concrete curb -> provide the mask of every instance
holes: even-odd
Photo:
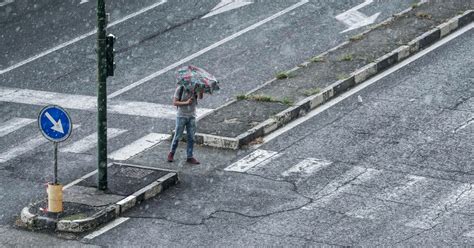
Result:
[[[109,205],[87,218],[75,220],[57,220],[56,218],[40,216],[32,213],[31,208],[36,204],[32,204],[27,207],[23,208],[20,215],[20,219],[22,226],[32,230],[48,229],[54,231],[79,233],[89,231],[99,226],[109,222],[116,218],[128,210],[139,204],[143,201],[153,197],[179,182],[178,174],[176,172],[168,170],[163,170],[169,172],[155,181],[147,185],[141,189],[119,201],[114,204]],[[157,168],[118,163],[114,163],[116,164],[139,167],[140,168],[157,170]]]
[[[196,135],[196,142],[208,146],[227,149],[239,149],[241,146],[249,144],[252,140],[265,136],[288,123],[304,115],[313,109],[323,104],[360,83],[381,72],[423,49],[431,45],[442,38],[467,25],[474,21],[474,10],[468,10],[462,14],[458,15],[417,37],[406,45],[403,45],[379,58],[372,63],[366,65],[350,74],[348,78],[338,81],[330,85],[317,94],[306,98],[256,126],[234,138],[198,133]],[[386,25],[393,21],[397,18],[413,10],[413,6],[376,25],[360,35],[365,35],[378,27]],[[317,56],[323,56],[350,43],[347,41]],[[256,89],[247,94],[249,94],[276,80],[273,79]],[[296,71],[299,67],[295,67],[289,71]],[[311,62],[303,62],[302,66],[306,65]],[[417,4],[419,5],[424,4],[424,2]]]

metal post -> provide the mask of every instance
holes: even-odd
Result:
[[[58,184],[58,152],[58,142],[53,142],[54,144],[54,178],[53,182],[55,186],[56,185]]]
[[[97,11],[98,30],[97,35],[98,69],[98,121],[97,125],[98,129],[98,190],[107,190],[107,101],[106,80],[107,76],[106,67],[106,25],[105,0],[98,0]]]

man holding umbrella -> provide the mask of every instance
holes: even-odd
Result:
[[[179,69],[177,72],[178,87],[176,88],[173,99],[173,105],[177,107],[177,115],[175,132],[168,157],[168,162],[173,162],[176,149],[185,129],[187,134],[187,162],[194,165],[200,164],[200,162],[194,158],[193,153],[194,137],[196,130],[196,111],[197,99],[203,99],[203,92],[211,93],[219,89],[217,80],[211,75],[202,69],[194,66],[187,66]]]

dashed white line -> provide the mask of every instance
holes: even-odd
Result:
[[[13,118],[5,122],[0,125],[0,137],[2,137],[7,135],[21,128],[30,124],[31,123],[35,122],[35,120],[34,119],[22,118]]]
[[[307,158],[293,166],[287,170],[281,173],[281,175],[287,177],[291,175],[297,174],[303,176],[307,176],[312,174],[330,165],[332,163],[329,161],[320,159],[312,158]]]
[[[69,145],[64,148],[60,149],[61,152],[74,153],[83,153],[95,147],[98,140],[97,139],[97,132],[94,133],[85,137],[80,140],[73,143]],[[118,136],[119,135],[126,132],[127,130],[111,128],[107,128],[107,139],[111,139]]]
[[[63,48],[75,43],[79,41],[92,35],[96,34],[97,30],[94,30],[68,41],[38,54],[2,70],[0,70],[0,75],[15,69],[36,60],[56,51]],[[113,22],[108,25],[108,27],[112,27],[123,22],[135,17],[139,15],[155,8],[167,2],[167,0],[161,0],[161,1],[128,15]],[[12,0],[6,0],[7,2]]]
[[[253,152],[245,157],[232,164],[224,169],[226,171],[241,172],[243,173],[265,161],[268,160],[272,160],[274,156],[278,154],[278,153],[273,151],[263,150],[258,149]]]
[[[169,134],[151,133],[147,135],[118,150],[112,153],[107,157],[114,160],[126,160],[152,147],[169,138],[171,138]]]
[[[309,2],[307,0],[303,0],[271,16],[248,27],[219,41],[197,52],[158,71],[153,73],[146,77],[127,86],[108,95],[108,99],[113,98],[122,94],[153,79],[165,73],[178,67],[179,66],[212,50],[256,28],[273,20]]]
[[[467,192],[471,189],[471,185],[467,184],[463,184],[458,187],[448,195],[444,196],[441,200],[434,205],[429,208],[422,211],[420,215],[413,220],[406,223],[405,222],[405,226],[422,229],[426,230],[431,228],[442,221],[441,218],[445,212],[450,211],[450,208],[458,201],[463,197],[465,197]],[[468,199],[472,201],[474,199]]]

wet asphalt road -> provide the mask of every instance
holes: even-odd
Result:
[[[396,179],[409,180],[411,175],[426,177],[429,182],[441,185],[444,191],[472,183],[472,153],[463,145],[472,143],[472,125],[462,129],[460,137],[449,137],[434,124],[441,120],[430,120],[435,115],[456,129],[472,117],[472,64],[467,55],[471,33],[419,63],[364,91],[362,105],[350,99],[286,135],[260,148],[283,153],[285,158],[270,168],[262,168],[253,175],[223,172],[223,168],[250,151],[233,152],[202,148],[198,153],[204,163],[198,168],[189,168],[179,162],[177,168],[183,172],[182,183],[178,188],[130,213],[131,220],[91,242],[98,245],[116,244],[163,245],[238,245],[261,243],[277,245],[362,244],[383,236],[398,241],[425,229],[405,228],[405,223],[392,224],[391,217],[421,212],[438,203],[439,197],[413,192],[403,200],[392,200],[404,208],[395,215],[383,213],[381,219],[358,218],[346,213],[356,206],[368,204],[368,210],[379,213],[388,193],[379,189],[373,190],[382,203],[367,203],[361,189],[350,184],[347,190],[327,203],[302,211],[301,206],[312,206],[314,192],[356,167],[355,175],[380,172],[387,176],[372,184],[379,186]],[[305,5],[240,36],[190,61],[207,69],[222,80],[223,89],[219,94],[199,103],[201,107],[214,108],[272,78],[276,72],[287,69],[338,44],[354,33],[338,34],[346,28],[333,17],[361,1],[339,1],[329,2],[311,1]],[[109,94],[125,87],[299,2],[297,1],[256,1],[251,5],[206,19],[199,19],[220,1],[169,1],[152,10],[112,27],[108,30],[118,36],[117,73],[108,83]],[[0,71],[92,30],[95,23],[94,3],[77,1],[40,1],[28,3],[19,0],[0,8],[1,38]],[[64,48],[0,75],[0,87],[27,89],[91,96],[95,94],[95,71],[94,34]],[[5,211],[0,214],[0,224],[5,234],[26,236],[18,241],[26,243],[36,240],[45,244],[55,241],[48,235],[32,235],[12,229],[14,215],[35,196],[44,191],[44,183],[51,178],[51,145],[45,144],[0,165],[0,180],[2,207]],[[110,140],[109,150],[115,150],[150,132],[167,133],[173,128],[173,120],[110,114],[109,127],[127,130],[120,138]],[[173,69],[113,99],[169,104],[169,95],[173,90]],[[469,210],[464,205],[459,212],[449,212],[447,223],[406,242],[411,245],[424,240],[435,242],[442,239],[435,234],[444,228],[456,227],[457,232],[445,234],[461,244],[472,241],[462,233],[472,227]],[[77,154],[61,153],[60,174],[62,182],[67,183],[95,168],[95,149]],[[422,74],[428,66],[434,72],[432,61],[453,61],[440,67],[449,69],[449,82],[471,80],[440,96],[436,94],[448,87],[435,88]],[[289,178],[281,177],[282,169],[307,158],[325,159],[333,164],[323,175],[294,175]],[[79,126],[65,146],[95,132],[95,114],[86,111],[69,110],[74,123]],[[42,106],[0,102],[3,123],[14,117],[35,118]],[[40,133],[33,124],[2,137],[0,144],[1,152],[18,146]],[[410,6],[413,1],[377,1],[362,10],[368,15],[382,11],[379,21]],[[133,2],[115,1],[109,5],[111,23],[158,1]],[[171,166],[162,163],[168,144],[163,144],[129,161],[154,166]],[[453,111],[444,110],[464,97],[468,99]],[[428,118],[433,124],[431,130],[418,133]],[[418,204],[407,204],[418,197],[426,197],[432,201],[419,200]],[[452,156],[452,147],[459,147],[460,155]],[[368,227],[363,234],[355,231],[359,226]],[[354,234],[342,237],[337,234],[344,230]],[[447,55],[448,51],[459,50],[459,56]],[[398,231],[391,237],[388,227]],[[402,120],[407,127],[395,125]],[[345,204],[328,204],[338,200]],[[413,84],[400,84],[411,79]],[[412,85],[421,82],[420,88]]]

